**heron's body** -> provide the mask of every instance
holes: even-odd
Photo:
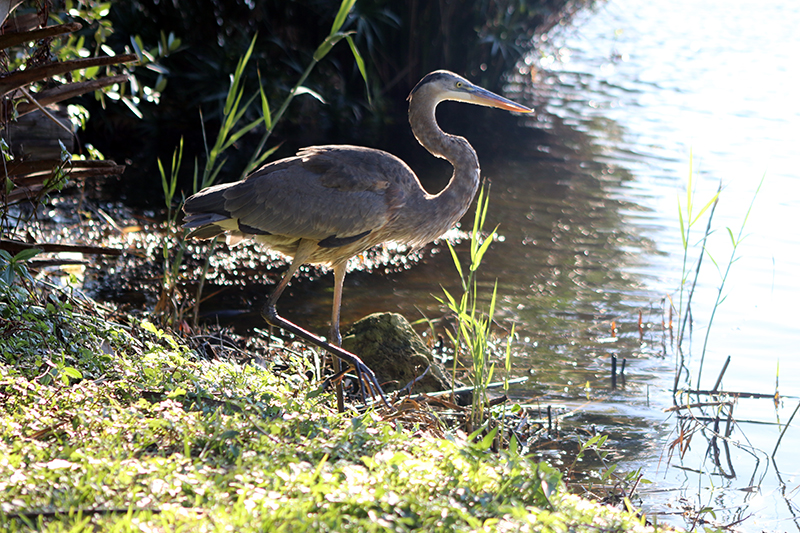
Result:
[[[314,244],[304,262],[335,265],[382,242],[397,241],[418,247],[438,237],[459,220],[467,208],[477,186],[479,170],[475,169],[467,191],[462,192],[470,198],[456,207],[440,206],[443,197],[426,194],[413,172],[402,160],[382,151],[355,146],[337,145],[305,148],[295,156],[266,165],[243,181],[209,187],[187,201],[187,224],[198,224],[199,228],[190,235],[196,238],[208,238],[225,233],[232,244],[243,238],[251,238],[291,257],[296,255],[302,241],[310,241]],[[436,212],[437,217],[419,215]]]
[[[348,259],[382,242],[396,241],[418,247],[435,239],[454,225],[467,210],[477,190],[480,170],[476,154],[466,139],[443,132],[436,123],[435,108],[443,100],[454,100],[522,112],[530,110],[478,87],[449,71],[436,71],[424,77],[409,95],[409,121],[417,139],[431,154],[448,160],[455,169],[446,188],[434,196],[426,192],[413,172],[402,160],[386,152],[357,146],[337,145],[304,148],[295,156],[267,164],[242,181],[209,187],[189,198],[185,203],[186,227],[194,229],[188,237],[206,239],[225,233],[232,242],[249,237],[293,258],[290,268],[271,295],[263,313],[269,322],[285,321],[275,312],[275,303],[299,266],[306,263],[325,263],[333,267],[335,286],[330,340],[339,345],[339,313],[343,280]]]

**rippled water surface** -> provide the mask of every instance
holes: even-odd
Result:
[[[743,240],[723,290],[724,300],[715,314],[701,371],[700,355],[721,277],[712,261],[705,258],[692,308],[694,320],[691,345],[685,345],[689,378],[682,376],[682,385],[710,390],[729,355],[731,359],[720,388],[729,391],[775,393],[776,387],[784,397],[777,409],[771,400],[739,400],[733,417],[740,422],[726,445],[719,439],[720,464],[715,466],[709,441],[696,435],[684,460],[666,464],[660,449],[676,438],[674,417],[658,419],[657,410],[631,412],[619,407],[625,417],[667,421],[646,437],[662,439],[657,448],[647,448],[629,457],[634,463],[641,461],[657,488],[672,490],[662,497],[653,497],[657,509],[669,511],[678,496],[716,509],[720,524],[741,519],[744,530],[798,530],[798,506],[793,501],[798,489],[800,434],[795,425],[788,428],[775,455],[771,456],[786,421],[797,406],[800,389],[800,362],[795,309],[799,294],[800,248],[796,231],[800,201],[800,101],[797,97],[800,5],[779,1],[757,6],[741,1],[651,3],[619,0],[601,4],[595,11],[581,13],[572,25],[550,34],[548,43],[530,63],[533,83],[521,82],[544,114],[539,120],[565,125],[588,136],[593,164],[609,168],[591,173],[610,201],[598,209],[614,209],[619,222],[613,235],[627,238],[612,256],[599,259],[605,280],[617,269],[624,283],[618,284],[620,302],[635,301],[638,295],[668,294],[678,303],[683,252],[678,219],[679,201],[685,210],[690,160],[695,170],[695,213],[723,185],[707,248],[723,272],[732,253],[728,227],[737,238],[762,176],[766,176],[746,223]],[[651,359],[645,372],[652,371],[652,385],[663,393],[671,388],[674,371],[661,368]],[[689,241],[693,271],[706,219],[693,228]],[[650,407],[663,407],[664,394],[655,394]],[[698,477],[680,466],[710,473]],[[661,363],[675,362],[671,349]],[[593,235],[603,231],[593,220]]]

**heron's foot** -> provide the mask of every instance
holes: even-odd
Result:
[[[261,315],[267,323],[271,325],[276,325],[272,322],[276,318],[280,318],[277,313],[276,306],[268,301],[261,309]]]
[[[262,308],[261,315],[270,324],[288,331],[309,342],[325,350],[354,367],[359,382],[363,403],[367,404],[364,390],[366,390],[374,400],[380,399],[389,409],[393,409],[381,387],[377,378],[372,370],[357,356],[337,346],[332,344],[278,315],[275,306],[269,302]]]

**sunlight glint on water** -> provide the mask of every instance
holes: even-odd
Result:
[[[680,274],[681,245],[677,219],[678,195],[684,203],[690,153],[694,154],[698,206],[712,196],[720,180],[724,187],[713,227],[719,228],[709,243],[710,253],[723,269],[731,252],[726,226],[736,235],[763,174],[767,177],[746,226],[746,237],[726,284],[726,297],[714,320],[700,388],[712,386],[726,356],[733,357],[722,386],[725,390],[773,393],[778,369],[780,394],[791,396],[777,412],[768,400],[741,400],[735,410],[736,419],[766,422],[785,421],[797,405],[800,390],[800,333],[795,316],[800,292],[800,245],[796,230],[800,215],[800,109],[797,60],[800,49],[800,5],[788,1],[759,4],[744,2],[691,2],[687,0],[652,3],[620,0],[601,4],[596,13],[582,13],[572,26],[553,34],[536,79],[546,111],[594,137],[604,149],[605,160],[628,168],[636,179],[626,193],[653,211],[646,221],[655,226],[659,249],[668,253],[667,259],[654,256],[653,268],[665,270],[664,281],[675,281]],[[764,453],[738,450],[734,461],[739,477],[716,484],[739,490],[762,483],[756,498],[724,497],[732,505],[750,504],[742,515],[755,514],[743,526],[751,531],[798,529],[790,519],[800,513],[781,496],[781,484]],[[693,337],[692,386],[696,378],[700,348],[720,278],[707,260],[693,307],[696,325]],[[800,421],[796,420],[783,439],[776,461],[787,492],[796,491],[800,442]],[[745,424],[741,427],[754,448],[771,452],[781,431],[777,426]],[[709,487],[709,478],[698,481],[683,473],[666,475],[651,465],[648,474],[667,486],[673,483]],[[691,451],[687,463],[703,469],[704,441]],[[694,230],[694,245],[701,238],[705,221]],[[650,288],[674,292],[677,285]]]

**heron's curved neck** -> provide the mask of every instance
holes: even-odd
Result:
[[[409,107],[409,120],[413,132],[418,141],[433,155],[447,160],[454,166],[454,172],[447,186],[439,194],[429,197],[429,201],[434,202],[436,208],[435,213],[443,219],[441,224],[446,225],[442,232],[450,228],[467,210],[477,190],[480,170],[476,152],[465,138],[449,134],[440,129],[436,120],[435,111],[438,100],[434,98],[427,98],[425,94],[412,97]]]

